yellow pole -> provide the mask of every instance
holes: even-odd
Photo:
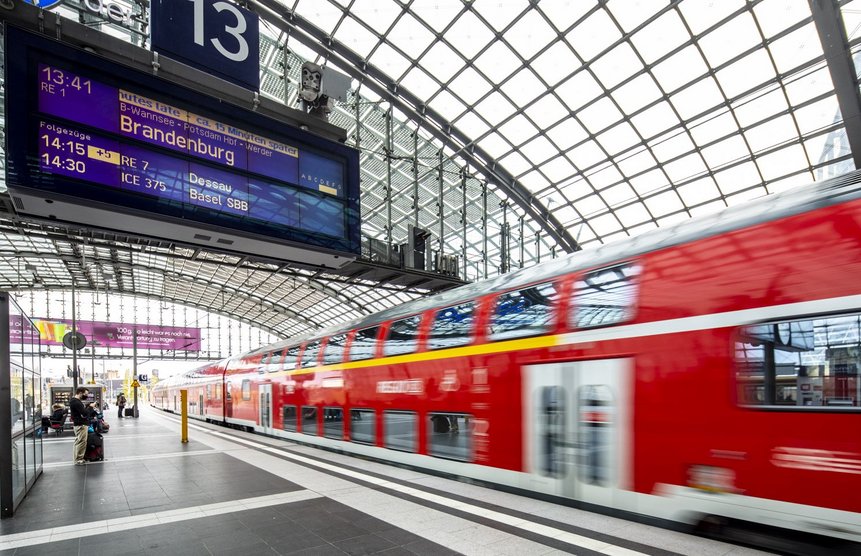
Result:
[[[188,443],[188,422],[187,399],[188,391],[184,389],[180,390],[181,406],[181,443]]]

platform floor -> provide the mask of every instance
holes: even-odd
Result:
[[[73,435],[49,436],[44,441],[44,473],[13,518],[0,521],[0,556],[50,555],[81,556],[154,554],[167,555],[268,554],[315,555],[503,555],[608,554],[621,556],[689,554],[699,556],[754,555],[762,552],[428,475],[274,439],[195,422],[190,423],[190,443],[179,443],[179,419],[146,407],[138,420],[107,416],[112,429],[105,437],[106,462],[77,466],[72,465]]]

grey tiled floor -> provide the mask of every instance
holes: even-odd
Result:
[[[45,471],[12,519],[0,520],[0,535],[4,535],[138,515],[301,490],[301,486],[200,443],[181,444],[175,434],[156,421],[124,419],[118,422],[114,415],[112,430],[104,436],[107,461],[81,467],[71,465],[72,435],[47,438],[44,443]],[[444,547],[325,497],[129,530],[0,551],[0,556],[50,555],[81,556],[156,554],[165,555],[265,554],[328,555],[360,554],[413,555],[458,554]]]
[[[309,555],[361,555],[365,554],[404,555],[452,555],[457,553],[375,519],[326,498],[317,499],[254,510],[249,510],[172,524],[70,540],[0,552],[2,556],[13,555],[17,556],[54,554],[66,556],[139,555],[147,554],[176,555],[260,554]]]

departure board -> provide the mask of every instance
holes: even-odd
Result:
[[[22,149],[13,147],[9,155],[9,186],[35,187],[127,208],[153,211],[156,218],[181,218],[271,238],[277,241],[296,242],[354,254],[359,250],[358,153],[353,149],[166,82],[59,44],[43,45],[44,39],[13,29],[27,40],[16,42],[7,35],[7,47],[25,50],[16,54],[23,63],[8,64],[7,83],[24,93],[18,106],[7,105],[10,137],[27,137]]]

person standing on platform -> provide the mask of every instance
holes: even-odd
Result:
[[[118,416],[121,420],[124,416],[123,414],[124,410],[126,403],[126,399],[123,392],[120,392],[117,398]]]
[[[86,449],[88,433],[89,421],[88,412],[82,400],[88,397],[89,393],[88,388],[82,386],[77,388],[76,393],[70,401],[70,411],[75,434],[75,439],[73,452],[75,465],[85,465],[84,457]]]

